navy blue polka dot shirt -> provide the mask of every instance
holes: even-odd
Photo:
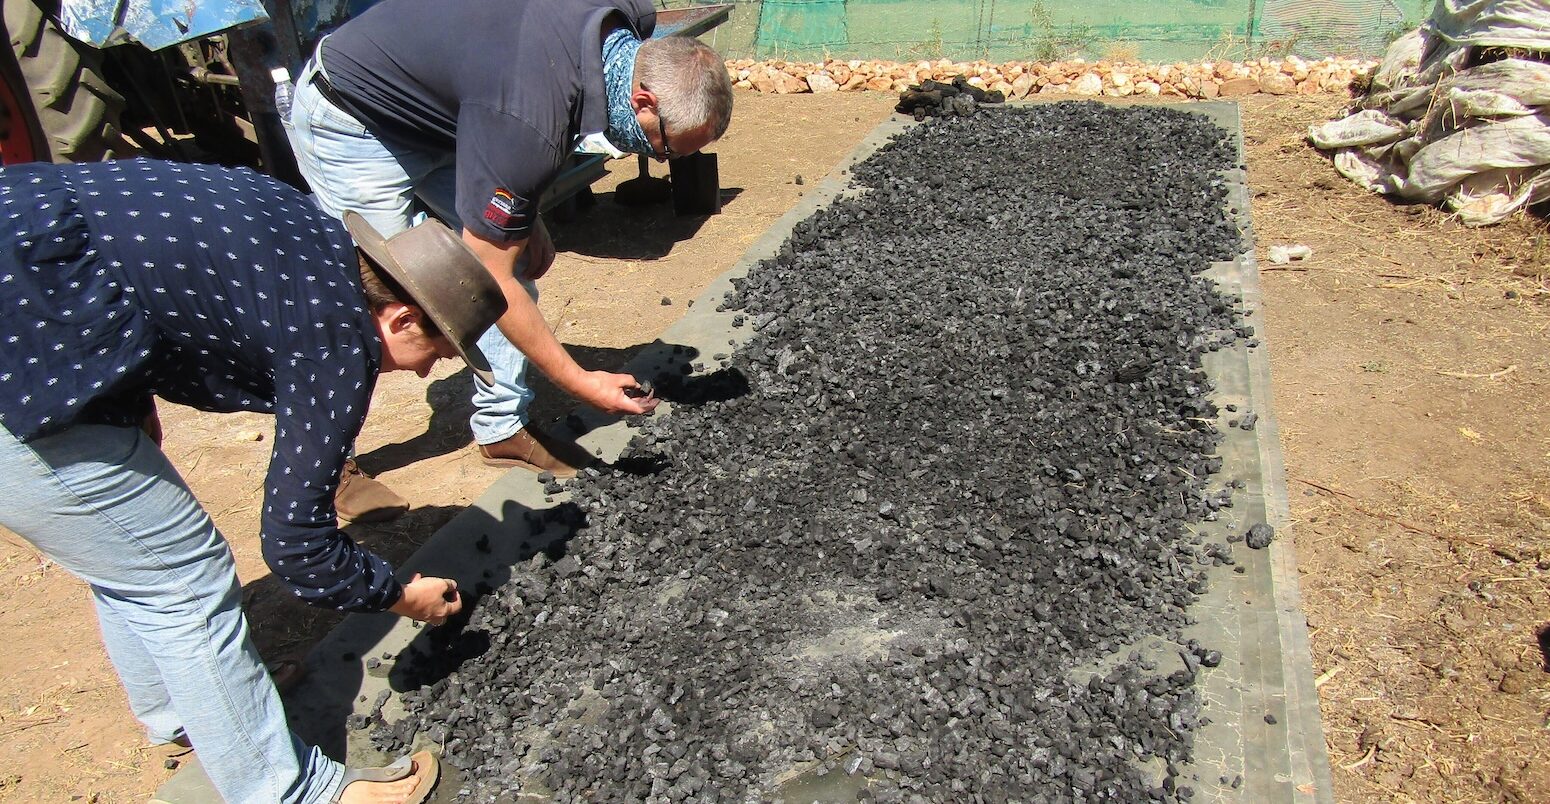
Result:
[[[212,412],[257,411],[276,415],[274,447],[265,481],[261,550],[271,569],[308,603],[344,610],[380,612],[403,594],[389,564],[338,531],[333,499],[344,462],[363,421],[380,366],[381,344],[361,291],[356,253],[344,229],[297,191],[247,169],[134,160],[84,165],[16,165],[0,170],[0,394],[0,424],[25,443],[82,423],[137,427],[150,410],[153,396]]]

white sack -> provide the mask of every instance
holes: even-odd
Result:
[[[1396,141],[1407,136],[1407,125],[1395,120],[1380,110],[1371,109],[1359,112],[1340,120],[1313,127],[1308,135],[1319,149],[1332,149],[1363,145],[1383,144]]]
[[[1426,25],[1394,42],[1374,75],[1368,96],[1358,101],[1349,117],[1309,128],[1309,139],[1320,149],[1333,150],[1336,169],[1362,187],[1408,200],[1447,204],[1469,226],[1496,223],[1520,208],[1550,196],[1550,65],[1516,57],[1465,68],[1478,48],[1517,48],[1550,51],[1550,3],[1539,0],[1440,0]]]

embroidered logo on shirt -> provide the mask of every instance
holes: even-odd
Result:
[[[512,228],[514,220],[518,218],[517,201],[514,195],[504,188],[496,188],[495,192],[484,210],[483,217],[493,225],[500,228]]]

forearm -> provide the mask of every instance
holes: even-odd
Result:
[[[464,240],[497,281],[507,301],[508,309],[496,325],[503,335],[525,355],[527,359],[560,388],[575,395],[584,372],[554,336],[533,299],[516,275],[517,264],[532,240],[526,240],[508,244],[499,244],[487,241],[465,230],[463,234]]]
[[[463,230],[464,240],[497,281],[508,303],[508,310],[497,323],[498,330],[534,365],[562,390],[583,402],[604,412],[622,414],[645,414],[655,409],[657,401],[654,397],[631,396],[625,391],[639,389],[639,383],[631,375],[586,370],[579,366],[555,337],[544,320],[534,300],[516,275],[517,262],[527,248],[532,247],[531,260],[542,269],[552,260],[552,247],[541,225],[537,224],[529,240],[508,244],[493,243]],[[540,271],[528,275],[536,278]]]
[[[319,608],[357,612],[376,612],[389,610],[397,604],[403,595],[403,587],[394,576],[393,567],[380,557],[356,543],[336,528],[321,526],[303,528],[275,517],[265,517],[261,540],[261,552],[271,571],[294,591],[298,599]]]
[[[584,371],[553,334],[533,298],[519,282],[514,279],[502,287],[506,294],[509,309],[496,325],[509,341],[527,357],[528,361],[564,391],[576,396]]]

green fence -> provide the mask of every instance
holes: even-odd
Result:
[[[797,60],[833,58],[990,60],[1055,59],[1073,56],[1166,62],[1212,58],[1239,59],[1294,53],[1305,57],[1379,55],[1396,36],[1423,21],[1437,0],[1078,0],[738,0],[730,23],[704,36],[728,58],[783,58]],[[663,7],[695,6],[694,0],[669,0]]]

